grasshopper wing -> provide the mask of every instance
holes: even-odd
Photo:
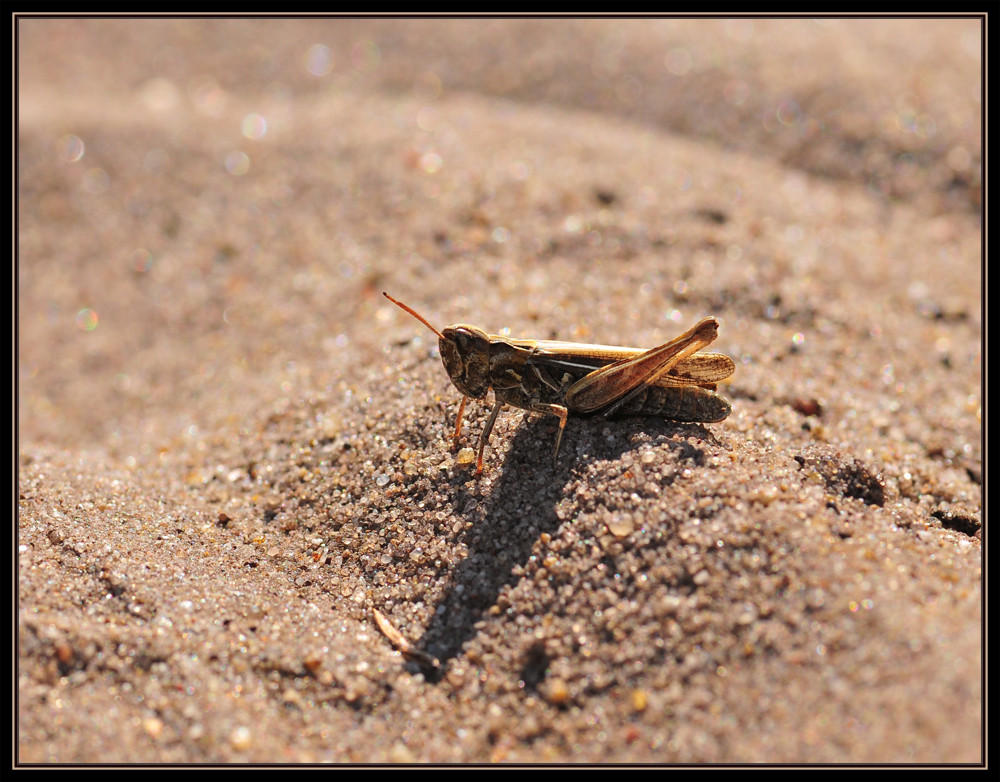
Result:
[[[566,391],[566,407],[581,413],[594,412],[618,401],[631,392],[648,385],[698,385],[715,382],[706,378],[714,376],[708,371],[701,371],[703,363],[686,361],[716,339],[719,325],[715,318],[707,317],[683,334],[659,347],[653,348],[636,356],[607,365],[590,373],[575,383]],[[669,374],[680,362],[690,376],[694,370],[692,378],[675,378]],[[732,367],[732,361],[720,362],[727,368]]]
[[[717,353],[696,353],[680,360],[671,368],[669,372],[658,379],[655,384],[659,386],[668,387],[695,385],[706,387],[713,387],[716,383],[733,375],[735,371],[735,364],[729,356]]]

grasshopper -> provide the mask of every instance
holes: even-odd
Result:
[[[678,337],[652,349],[622,347],[547,340],[515,339],[489,334],[473,325],[456,324],[439,331],[410,307],[383,292],[384,296],[429,328],[439,339],[439,350],[446,373],[462,395],[453,438],[458,443],[467,398],[484,399],[492,388],[495,401],[479,441],[476,474],[482,474],[484,449],[500,411],[507,405],[533,412],[550,414],[560,418],[554,453],[557,457],[569,413],[660,417],[674,421],[711,423],[724,420],[731,412],[730,401],[715,393],[716,383],[734,374],[735,364],[728,355],[699,352],[716,339],[719,325],[715,317],[706,317]]]

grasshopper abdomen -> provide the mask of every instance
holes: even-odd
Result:
[[[648,386],[636,392],[633,396],[612,412],[612,417],[640,416],[657,417],[675,421],[693,423],[713,423],[723,421],[731,414],[732,408],[728,399],[708,389],[697,386],[666,387],[660,386]]]

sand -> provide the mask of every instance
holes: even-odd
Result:
[[[983,747],[982,486],[983,482],[982,29],[977,19],[784,20],[19,19],[18,29],[17,400],[17,763],[982,763]],[[451,443],[459,395],[442,369],[434,334],[379,295],[386,290],[439,327],[463,321],[506,336],[655,347],[711,313],[721,324],[713,350],[731,355],[738,369],[720,388],[734,409],[722,424],[571,416],[555,461],[556,418],[509,410],[497,420],[481,477]],[[475,447],[491,404],[470,401],[460,447]]]

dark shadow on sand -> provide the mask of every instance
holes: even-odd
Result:
[[[613,460],[650,442],[668,445],[684,463],[701,464],[705,453],[688,438],[716,442],[713,433],[703,425],[652,419],[629,419],[609,422],[600,417],[573,420],[565,438],[559,460],[554,465],[551,450],[554,435],[549,421],[535,418],[526,420],[516,428],[506,455],[487,448],[487,459],[503,459],[498,479],[484,500],[466,475],[455,477],[456,508],[473,508],[457,515],[473,523],[460,536],[470,553],[450,574],[450,585],[436,607],[433,619],[414,646],[438,661],[437,667],[412,661],[432,681],[438,681],[468,641],[472,639],[505,588],[521,580],[520,569],[528,564],[540,534],[553,534],[564,522],[556,512],[567,485],[594,460]],[[572,439],[589,427],[601,429],[608,425],[616,427],[615,438],[591,437],[593,452],[582,455],[574,454]],[[491,443],[496,446],[498,438],[494,435]],[[635,434],[649,435],[640,439]]]

